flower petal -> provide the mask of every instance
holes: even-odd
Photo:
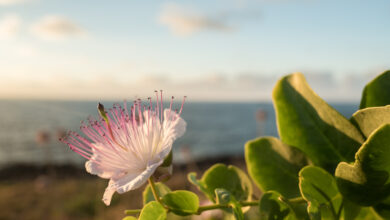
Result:
[[[161,160],[156,163],[149,164],[145,170],[143,172],[139,173],[131,173],[124,176],[118,179],[112,181],[114,181],[115,182],[113,186],[116,190],[117,192],[121,194],[138,188],[144,184],[153,173],[154,173],[158,166],[162,164],[163,160]]]
[[[180,137],[185,133],[186,129],[186,123],[178,114],[173,111],[169,109],[165,109],[164,112],[164,119],[163,128],[166,133],[166,138],[168,138],[172,140],[173,141],[176,139]]]
[[[104,193],[102,200],[105,204],[105,205],[109,206],[111,202],[112,197],[114,193],[116,190],[116,189],[112,187],[113,182],[114,181],[110,180],[108,185]]]
[[[102,178],[109,179],[117,176],[121,174],[122,173],[120,170],[116,169],[116,170],[110,167],[106,167],[96,163],[96,162],[91,161],[87,161],[85,164],[85,168],[88,173],[95,175],[97,175]]]

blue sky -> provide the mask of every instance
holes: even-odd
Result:
[[[0,0],[0,77],[0,98],[74,99],[118,99],[148,96],[155,89],[164,89],[168,94],[187,95],[190,100],[270,100],[272,87],[278,77],[293,72],[303,72],[316,91],[327,99],[357,100],[364,85],[375,75],[390,68],[390,2],[386,1],[261,0],[171,1],[94,1],[90,0],[76,1],[54,0]]]

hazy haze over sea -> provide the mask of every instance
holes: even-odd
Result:
[[[69,163],[82,165],[85,160],[73,152],[64,144],[58,141],[57,133],[67,130],[79,131],[80,121],[86,120],[88,116],[97,117],[97,102],[87,101],[44,101],[0,100],[0,167],[17,163],[32,163],[36,164],[49,163]],[[187,123],[187,132],[174,143],[174,162],[180,162],[190,157],[194,159],[225,155],[242,155],[244,151],[244,145],[246,141],[255,138],[260,135],[277,136],[277,129],[275,123],[275,116],[272,103],[232,103],[190,102],[185,104],[182,116]],[[357,103],[335,103],[331,105],[348,118],[359,108]],[[37,132],[47,133],[49,138],[47,143],[37,143]],[[262,121],[256,120],[256,113],[260,110],[266,114],[266,120]],[[102,102],[108,109],[115,102]],[[176,107],[180,107],[180,103],[176,103]]]

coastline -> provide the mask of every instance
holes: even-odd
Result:
[[[0,219],[56,219],[63,220],[116,219],[121,219],[125,216],[123,211],[127,209],[136,209],[142,207],[142,193],[145,186],[133,191],[122,194],[115,193],[112,202],[110,206],[105,206],[101,200],[108,181],[86,172],[84,168],[71,165],[49,165],[15,164],[16,165],[7,166],[0,170],[0,215]],[[186,164],[173,165],[173,175],[169,180],[164,183],[173,190],[177,190],[181,189],[190,190],[197,193],[201,202],[206,201],[204,196],[187,180],[187,173],[196,171],[198,178],[201,178],[203,172],[216,163],[221,163],[237,166],[246,172],[244,157],[241,154],[236,156],[231,156],[208,158],[196,161],[190,161]],[[176,216],[170,216],[169,219],[177,220],[190,219]],[[255,195],[260,195],[260,191],[255,187]]]

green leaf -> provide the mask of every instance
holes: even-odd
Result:
[[[149,184],[147,186],[143,192],[143,203],[144,205],[152,201],[155,201],[155,199],[152,191]],[[156,190],[158,195],[161,197],[162,197],[166,194],[170,192],[172,192],[171,191],[168,186],[165,185],[165,184],[158,182],[160,183],[155,183]]]
[[[363,137],[357,128],[351,122],[330,106],[316,94],[312,90],[307,83],[303,75],[299,73],[295,73],[282,78],[276,85],[273,91],[273,96],[279,133],[282,141],[287,144],[301,149],[310,159],[314,164],[322,167],[331,172],[333,172],[335,168],[340,161],[353,161],[355,153],[363,141]]]
[[[313,166],[307,166],[300,171],[299,176],[299,185],[301,192],[302,196],[308,203],[308,212],[310,216],[314,219],[337,219],[338,213],[341,207],[342,201],[342,197],[338,190],[336,182],[332,175],[327,172],[321,168]]]
[[[230,206],[229,207],[229,209],[224,208],[222,209],[229,212],[233,212],[234,216],[236,220],[244,220],[244,217],[242,207],[240,203],[235,199],[233,195],[229,194],[231,193],[225,189],[220,188],[216,188],[218,189],[215,189],[216,201],[217,204],[226,205]]]
[[[151,201],[153,202],[150,202],[144,206],[140,214],[139,220],[165,220],[167,219],[167,215],[166,211],[163,206],[159,203],[155,201]]]
[[[377,214],[385,219],[390,219],[390,198],[387,198],[387,199],[378,204],[374,206],[374,210],[375,210]]]
[[[245,148],[245,158],[248,170],[248,172],[259,188],[263,191],[274,190],[279,192],[284,196],[289,198],[299,196],[300,194],[298,186],[298,173],[301,168],[307,164],[307,161],[304,155],[297,149],[284,144],[276,138],[272,137],[264,137],[247,142]]]
[[[123,220],[136,220],[138,219],[132,216],[127,216],[122,219]]]
[[[244,220],[244,215],[242,209],[242,205],[241,207],[240,203],[235,200],[231,200],[230,205],[232,208],[233,213],[235,218],[237,219],[235,220]]]
[[[342,216],[344,220],[351,220],[358,219],[363,216],[367,216],[366,211],[367,210],[363,210],[362,207],[348,200],[343,198],[343,209],[341,213],[341,218]]]
[[[192,172],[188,174],[187,177],[190,183],[191,183],[196,186],[197,186],[198,189],[202,192],[206,194],[208,192],[206,188],[202,182],[196,178],[197,174],[194,172]],[[207,194],[206,196],[210,198],[211,197]]]
[[[252,184],[250,180],[246,174],[241,170],[233,165],[227,166],[223,164],[215,164],[206,171],[200,180],[196,180],[196,174],[192,173],[188,174],[189,181],[195,185],[198,186],[199,190],[203,192],[208,198],[214,202],[216,201],[215,193],[215,189],[220,188],[226,189],[228,191],[239,201],[245,201],[251,199],[252,189]]]
[[[269,191],[263,194],[259,204],[260,214],[260,219],[279,220],[290,220],[297,219],[294,212],[290,206],[289,204],[285,203],[282,199],[282,195],[279,193],[275,191]]]
[[[351,119],[351,120],[362,132],[365,136],[365,137],[369,137],[369,136],[374,130],[378,128],[382,125],[385,124],[390,123],[390,105],[383,107],[372,107],[359,110],[355,113],[353,115]]]
[[[170,192],[163,196],[162,201],[172,212],[178,215],[184,216],[194,214],[196,214],[198,210],[199,206],[199,199],[197,195],[189,191],[183,190],[178,190],[176,191]]]
[[[358,214],[354,219],[355,220],[385,220],[380,216],[378,215],[372,207],[363,207]],[[345,219],[348,220],[350,219]],[[387,217],[386,219],[388,219]]]
[[[376,78],[366,85],[363,91],[362,97],[360,105],[360,109],[366,108],[369,107],[382,106],[389,105],[390,103],[390,71],[386,71],[378,76]]]
[[[390,172],[390,124],[386,124],[374,131],[356,154],[356,160],[353,165],[343,162],[338,165],[335,173],[339,189],[344,197],[358,204],[365,206],[369,206],[377,204],[390,196],[390,182],[389,178]]]
[[[216,204],[220,204],[224,205],[228,204],[231,200],[232,199],[230,194],[231,193],[226,190],[221,188],[216,188],[218,189],[215,189],[216,200]]]

